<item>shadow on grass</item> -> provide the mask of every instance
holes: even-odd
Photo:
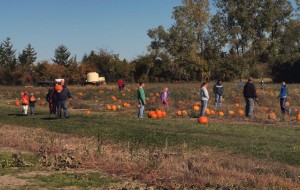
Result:
[[[7,114],[10,116],[27,116],[29,115],[21,114],[17,113],[19,114]]]
[[[57,120],[59,118],[53,117],[44,117],[39,119],[43,120]]]

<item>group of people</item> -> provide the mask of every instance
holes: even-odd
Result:
[[[67,104],[67,100],[71,98],[72,97],[70,91],[65,84],[65,80],[61,80],[60,83],[56,84],[51,88],[50,87],[46,96],[46,100],[49,104],[49,110],[50,114],[55,114],[57,118],[61,118],[62,116],[62,109],[65,118],[69,118],[69,116]]]
[[[46,96],[46,100],[49,104],[49,108],[50,114],[55,114],[57,118],[61,118],[62,116],[62,109],[65,118],[69,118],[69,116],[67,104],[67,99],[71,98],[71,94],[69,90],[65,84],[65,80],[61,80],[60,83],[55,83],[51,89],[50,87]],[[23,112],[24,115],[28,115],[28,106],[30,107],[31,115],[34,115],[34,111],[36,100],[36,99],[33,93],[30,93],[30,96],[28,96],[28,93],[29,92],[25,91],[21,93],[21,100],[22,104]]]
[[[255,86],[252,79],[250,77],[243,87],[243,95],[245,99],[246,104],[245,111],[245,116],[250,118],[254,118],[254,103],[258,98]],[[210,98],[209,93],[207,89],[208,85],[208,82],[202,82],[200,89],[200,97],[201,105],[200,116],[205,116],[205,112],[207,108],[208,102]],[[222,99],[224,91],[224,87],[220,79],[213,85],[213,91],[215,96],[214,107],[216,109],[222,107]],[[137,95],[139,104],[140,105],[138,114],[138,118],[143,118],[143,114],[146,103],[146,98],[144,90],[145,83],[139,82],[139,87],[137,91]],[[285,82],[281,83],[280,93],[278,97],[280,100],[280,104],[281,110],[283,114],[287,113],[291,113],[291,109],[286,106],[287,96],[288,89]],[[163,105],[168,109],[168,101],[167,101],[169,94],[168,88],[165,88],[161,95],[161,100]],[[238,84],[240,86],[242,83],[241,79]],[[260,84],[263,86],[263,83]]]
[[[30,109],[30,114],[33,115],[34,115],[34,111],[36,100],[36,99],[33,93],[30,93],[30,95],[28,96],[29,93],[27,91],[23,91],[25,92],[21,92],[21,99],[22,107],[23,111],[21,112],[25,115],[28,115],[28,106]]]

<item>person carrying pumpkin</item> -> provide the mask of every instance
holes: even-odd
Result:
[[[22,95],[21,98],[22,106],[23,110],[23,114],[26,115],[27,115],[28,109],[29,99],[26,91],[25,91],[20,94]]]
[[[34,111],[36,100],[36,99],[33,93],[31,93],[30,96],[29,101],[29,105],[31,113],[31,115],[34,115]]]
[[[70,92],[68,88],[64,85],[65,86],[60,85],[56,85],[54,95],[56,99],[57,97],[57,107],[56,114],[57,118],[61,118],[61,110],[63,109],[64,116],[65,118],[69,118],[67,103],[67,100],[72,97]]]
[[[146,104],[146,98],[145,93],[143,87],[145,86],[144,82],[139,82],[139,87],[137,91],[137,95],[139,104],[140,105],[138,114],[138,118],[143,118],[144,107]]]

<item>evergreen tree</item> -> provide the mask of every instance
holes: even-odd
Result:
[[[68,67],[71,61],[71,59],[69,58],[71,54],[68,50],[64,45],[60,45],[55,51],[55,53],[54,58],[56,59],[52,59],[53,62],[59,65],[61,65],[67,67]]]
[[[37,57],[36,56],[37,54],[34,49],[31,45],[32,44],[28,44],[26,48],[22,51],[22,54],[19,54],[18,61],[19,59],[19,63],[23,66],[26,65],[30,65],[34,64],[35,61]]]
[[[1,45],[1,66],[5,68],[8,73],[9,73],[13,72],[16,66],[16,58],[15,54],[16,50],[13,49],[13,45],[10,40],[10,38],[6,38],[6,39]]]

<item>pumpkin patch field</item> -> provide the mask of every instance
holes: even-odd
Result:
[[[288,97],[287,104],[292,110],[290,114],[281,114],[278,96],[280,88],[279,84],[267,83],[262,91],[256,83],[258,99],[255,103],[254,118],[245,118],[245,103],[242,93],[242,87],[238,87],[236,83],[224,83],[224,93],[222,107],[214,109],[213,82],[209,83],[208,89],[210,97],[205,117],[199,117],[201,107],[199,91],[200,83],[194,83],[149,83],[144,88],[147,101],[143,119],[138,118],[137,84],[127,84],[124,91],[120,92],[116,84],[97,86],[68,86],[73,97],[67,101],[70,118],[56,119],[54,115],[50,115],[48,105],[45,99],[48,87],[0,87],[0,168],[0,181],[8,176],[17,181],[15,186],[3,183],[1,186],[13,189],[18,188],[33,187],[37,189],[44,187],[59,188],[75,187],[79,189],[186,189],[300,189],[300,84],[288,84]],[[35,115],[22,116],[21,92],[26,90],[36,96]],[[169,90],[168,109],[161,104],[161,93],[166,86]]]

